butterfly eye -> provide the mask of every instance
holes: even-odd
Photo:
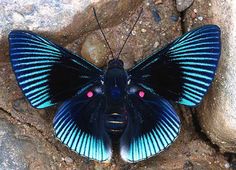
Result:
[[[94,93],[92,91],[88,91],[86,95],[87,95],[88,99],[89,98],[93,97]]]
[[[143,98],[145,96],[145,92],[141,90],[140,90],[138,94],[139,94],[139,97]]]

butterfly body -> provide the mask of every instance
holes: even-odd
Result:
[[[125,102],[127,97],[127,93],[128,77],[126,70],[125,72],[123,61],[118,59],[113,59],[108,62],[108,67],[106,71],[104,73],[104,94],[106,102],[106,109],[105,115],[106,113],[105,119],[107,130],[110,135],[114,137],[115,136],[120,136],[124,130],[126,126],[127,122],[127,114],[125,108]]]
[[[125,70],[122,61],[114,58],[108,62],[108,66],[105,70],[97,67],[84,59],[40,36],[31,32],[18,30],[12,31],[9,35],[10,55],[12,67],[19,85],[31,105],[36,108],[40,109],[52,106],[59,103],[62,103],[55,115],[53,122],[53,126],[56,138],[79,155],[102,162],[111,160],[112,154],[112,143],[118,142],[120,147],[120,152],[121,158],[125,161],[134,163],[148,158],[160,153],[176,140],[180,131],[180,120],[169,100],[186,106],[193,107],[200,103],[210,86],[215,74],[221,52],[220,29],[217,25],[206,25],[185,34],[155,53],[138,63],[129,70]]]

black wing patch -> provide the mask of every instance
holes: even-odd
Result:
[[[126,107],[128,114],[128,124],[125,131],[121,138],[120,145],[120,153],[123,160],[130,162],[137,162],[146,159],[155,155],[159,153],[169,146],[177,137],[179,133],[180,129],[180,122],[179,118],[174,109],[168,101],[161,97],[136,86],[131,86],[129,89],[129,95]]]
[[[214,25],[207,25],[189,32],[177,39],[155,54],[142,61],[128,71],[132,81],[142,86],[147,89],[152,88],[154,89],[156,93],[166,98],[188,106],[194,106],[200,103],[203,97],[206,93],[214,77],[221,51],[220,28]]]
[[[104,96],[101,94],[96,94],[96,89],[100,89],[95,87],[95,90],[86,90],[86,92],[64,102],[57,112],[53,123],[56,137],[64,144],[72,150],[82,156],[86,157],[90,159],[99,161],[101,162],[110,160],[112,155],[111,142],[109,137],[105,130],[105,122],[104,115],[106,107],[105,102]]]
[[[28,99],[32,106],[36,108],[44,108],[65,100],[74,95],[78,90],[80,88],[92,81],[94,81],[103,73],[100,69],[93,65],[89,63],[80,57],[73,54],[67,50],[38,35],[31,32],[25,31],[12,31],[9,35],[10,53],[10,57],[12,65],[13,70],[16,76],[17,81],[27,99]]]

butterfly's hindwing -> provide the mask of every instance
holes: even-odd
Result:
[[[128,124],[125,131],[120,140],[121,157],[126,161],[131,162],[137,162],[146,159],[155,155],[159,153],[169,146],[177,137],[179,133],[180,129],[180,121],[178,116],[169,102],[163,98],[157,95],[147,91],[142,88],[138,88],[134,86],[131,86],[131,94],[129,94],[127,103],[126,107],[128,114]]]
[[[132,81],[144,87],[149,87],[154,89],[156,93],[166,98],[188,106],[194,106],[200,103],[203,97],[206,93],[214,77],[221,51],[220,30],[218,26],[212,25],[207,25],[189,32],[168,45],[158,52],[139,63],[131,69],[128,72],[131,77],[131,81]]]
[[[110,160],[112,152],[111,147],[111,142],[109,137],[105,129],[104,116],[105,110],[106,108],[104,96],[93,91],[86,90],[85,92],[71,99],[66,100],[58,110],[55,116],[53,124],[56,137],[64,144],[72,150],[82,156],[86,157],[90,159],[95,160],[102,162]]]
[[[32,106],[36,108],[44,108],[65,100],[74,95],[78,90],[88,83],[98,78],[102,71],[98,68],[89,63],[80,57],[73,54],[66,50],[61,47],[54,44],[50,41],[35,34],[31,32],[25,31],[13,31],[9,34],[10,56],[13,70],[16,76],[18,83],[27,99],[28,99]]]

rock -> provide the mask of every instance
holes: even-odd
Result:
[[[67,157],[64,158],[64,161],[68,164],[69,164],[73,163],[73,159],[67,156]]]
[[[159,46],[159,42],[157,41],[156,41],[153,46],[153,48],[157,48]]]
[[[51,144],[51,147],[45,139],[40,138],[40,134],[36,134],[34,130],[29,130],[28,126],[23,125],[7,116],[3,111],[0,111],[0,150],[1,148],[0,157],[0,169],[18,169],[22,170],[35,169],[56,169],[65,168],[65,164],[60,163],[60,157],[54,156],[57,152],[55,148]]]
[[[13,130],[14,126],[0,119],[0,147],[1,151],[0,158],[0,164],[1,168],[6,169],[14,169],[17,167],[20,169],[26,169],[27,167],[27,162],[24,158],[24,155],[21,150],[22,149],[21,142],[22,141],[17,141],[17,139],[15,139],[13,135],[14,135]]]
[[[102,25],[104,27],[115,25],[121,22],[122,18],[126,18],[129,14],[130,11],[135,10],[137,6],[141,4],[142,0],[123,0],[119,1],[105,0],[96,0],[84,1],[70,0],[62,1],[38,0],[28,1],[22,0],[11,2],[3,0],[0,4],[0,10],[5,12],[0,15],[1,24],[0,27],[0,42],[1,46],[0,53],[5,55],[1,55],[1,60],[7,61],[6,55],[8,51],[7,48],[7,35],[11,30],[16,29],[30,30],[35,32],[40,33],[60,44],[64,45],[74,41],[86,33],[95,30],[98,26],[94,17],[92,7],[95,7],[97,14]]]
[[[196,27],[207,24],[217,24],[221,28],[222,34],[222,50],[221,57],[215,80],[212,86],[197,110],[198,114],[199,123],[204,133],[206,133],[209,138],[213,144],[215,144],[220,148],[221,152],[232,152],[236,153],[236,118],[235,114],[236,106],[236,93],[235,89],[236,79],[235,77],[236,73],[236,69],[235,67],[236,61],[235,57],[236,53],[235,47],[236,41],[236,23],[234,19],[236,16],[236,3],[233,1],[227,1],[215,0],[210,3],[207,1],[195,0],[193,6],[186,11],[185,20],[185,30],[187,30],[191,27]],[[194,9],[196,9],[199,16],[203,16],[204,18],[202,21],[198,19],[192,19],[191,14]]]
[[[186,170],[192,170],[193,169],[193,165],[191,161],[186,161],[184,164],[183,169]]]
[[[141,29],[141,32],[144,33],[148,30],[145,29]]]
[[[195,0],[176,0],[177,11],[178,10],[180,12],[182,12],[191,6],[194,1]]]
[[[236,94],[235,89],[236,77],[235,79],[236,70],[235,65],[236,61],[235,57],[236,53],[235,47],[236,41],[236,23],[234,19],[236,16],[236,3],[232,1],[227,1],[223,2],[219,0],[215,0],[217,1],[212,1],[213,14],[214,18],[214,23],[220,25],[222,32],[222,50],[221,59],[215,82],[212,88],[203,105],[199,109],[199,116],[201,124],[204,130],[212,141],[220,147],[221,151],[228,152],[236,152],[236,118],[235,114],[236,104]]]
[[[99,67],[101,67],[105,65],[107,60],[109,59],[109,56],[110,52],[108,47],[107,46],[105,41],[102,37],[95,33],[88,35],[85,40],[83,44],[82,45],[81,55],[87,60],[92,63],[98,66]]]

